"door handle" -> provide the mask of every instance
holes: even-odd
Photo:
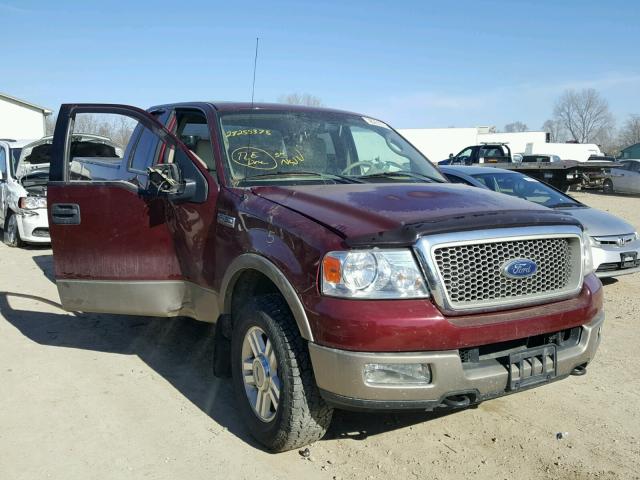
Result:
[[[67,204],[57,203],[51,205],[51,218],[53,224],[68,225],[79,225],[81,221],[80,208],[78,204]]]

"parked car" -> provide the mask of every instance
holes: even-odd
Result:
[[[547,184],[522,174],[503,169],[474,167],[440,167],[450,181],[491,190],[534,202],[545,207],[563,211],[580,221],[584,227],[590,241],[594,268],[597,276],[602,278],[634,273],[640,271],[640,236],[632,225],[613,215],[587,206]]]
[[[175,317],[186,316],[216,324],[213,365],[218,375],[232,375],[237,407],[253,436],[271,450],[280,451],[299,447],[322,437],[330,424],[333,407],[374,410],[459,408],[573,375],[583,375],[597,350],[604,320],[601,283],[593,274],[588,243],[577,220],[567,214],[485,190],[449,184],[432,164],[384,122],[354,113],[298,106],[244,103],[181,103],[152,107],[148,112],[125,105],[62,104],[54,136],[48,202],[57,285],[62,304],[66,310]],[[65,146],[77,115],[122,114],[139,122],[123,155],[98,160],[74,155]],[[75,162],[84,175],[75,179],[71,167]]]
[[[31,144],[34,140],[14,140],[6,139],[0,141],[0,225],[3,229],[3,238],[6,245],[13,247],[20,247],[26,242],[36,244],[49,243],[46,203],[46,184],[48,180],[48,171],[34,170],[25,175],[18,169],[21,152]]]
[[[629,193],[640,194],[640,159],[626,159],[620,161],[621,167],[617,168],[612,168],[604,180],[602,187],[604,193]]]

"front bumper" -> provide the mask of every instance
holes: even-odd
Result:
[[[511,393],[509,389],[509,374],[506,367],[496,358],[481,359],[477,362],[463,362],[459,350],[407,353],[367,353],[333,349],[310,343],[309,348],[317,384],[324,398],[333,405],[344,408],[383,410],[388,409],[421,409],[431,410],[444,404],[445,400],[454,396],[467,395],[473,403]],[[430,365],[432,376],[431,384],[416,386],[373,386],[366,383],[363,374],[364,366],[371,363],[421,363]],[[604,312],[600,311],[588,324],[583,325],[580,339],[575,345],[557,349],[557,380],[566,377],[577,367],[588,364],[594,357],[600,341]]]
[[[640,271],[640,240],[636,240],[622,247],[615,245],[600,245],[591,247],[594,267],[596,275],[600,278],[604,278],[629,274]],[[635,266],[623,266],[621,258],[621,254],[627,252],[635,252],[637,257]]]
[[[50,238],[47,211],[46,207],[41,209],[28,210],[22,209],[17,215],[17,224],[21,240],[29,243],[38,244],[50,244]]]

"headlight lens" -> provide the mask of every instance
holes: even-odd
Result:
[[[321,277],[321,289],[323,294],[336,297],[380,299],[397,298],[423,298],[429,295],[424,279],[411,251],[407,249],[381,250],[338,251],[329,253],[323,258]]]
[[[20,198],[19,203],[19,207],[25,209],[30,209],[47,208],[47,202],[46,197],[35,197],[29,196]]]
[[[583,234],[583,270],[584,276],[594,272],[593,260],[592,256],[591,247],[593,241],[591,237],[586,234]]]

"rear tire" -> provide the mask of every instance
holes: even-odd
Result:
[[[4,242],[7,246],[12,247],[20,247],[24,246],[24,242],[21,240],[19,231],[17,223],[17,217],[13,212],[9,212],[3,231],[4,235]]]
[[[614,193],[614,190],[612,181],[610,179],[606,179],[603,183],[603,193],[607,194],[611,194]]]
[[[271,451],[278,452],[299,448],[322,438],[330,424],[333,410],[322,399],[316,384],[306,343],[302,338],[288,306],[280,295],[272,294],[257,297],[250,302],[235,316],[231,344],[231,358],[234,391],[239,408],[252,436]]]

